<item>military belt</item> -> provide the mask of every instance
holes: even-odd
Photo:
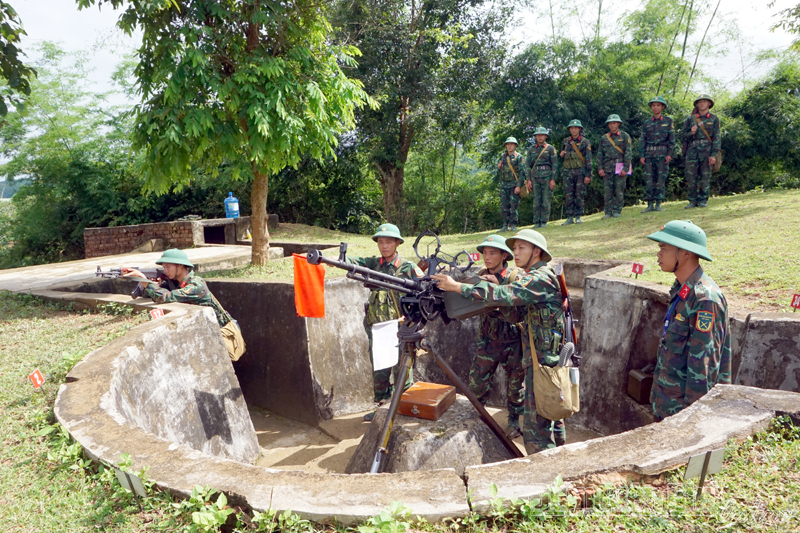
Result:
[[[645,151],[651,152],[655,152],[666,151],[670,148],[667,146],[647,146]]]
[[[551,165],[540,165],[533,168],[536,170],[549,170],[551,167]]]
[[[691,146],[702,145],[707,145],[711,143],[706,139],[700,139],[698,140],[694,140],[691,142]]]

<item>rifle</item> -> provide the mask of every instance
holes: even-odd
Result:
[[[439,288],[431,276],[449,267],[465,273],[474,263],[465,250],[453,256],[441,251],[441,242],[435,233],[429,230],[419,234],[413,245],[415,253],[419,259],[427,264],[427,273],[420,279],[403,279],[346,262],[347,242],[340,243],[338,260],[325,258],[319,250],[308,250],[307,261],[315,265],[322,263],[348,271],[346,277],[361,282],[368,288],[380,288],[403,293],[400,299],[404,320],[398,328],[398,336],[403,348],[396,384],[405,383],[408,374],[411,370],[417,349],[422,348],[429,352],[433,358],[460,392],[467,397],[483,419],[513,456],[519,458],[524,456],[475,396],[456,374],[447,362],[440,358],[426,341],[424,327],[428,322],[441,318],[446,325],[451,321],[450,313],[463,319],[489,310],[454,293],[446,293]],[[392,427],[403,391],[402,386],[396,386],[391,399],[387,416],[380,434],[370,473],[379,473],[383,459],[388,453],[388,445]],[[472,304],[473,309],[464,312],[465,302]],[[424,244],[425,252],[421,251]]]
[[[172,281],[166,275],[164,271],[156,268],[142,269],[135,267],[130,268],[138,270],[150,280],[159,283],[164,280],[168,281],[170,290],[174,290],[175,287]],[[136,281],[142,278],[126,276],[123,272],[121,268],[112,268],[104,272],[98,264],[96,272],[96,277],[109,278],[120,278],[132,281]],[[144,289],[144,282],[139,282],[136,287],[131,293],[132,300],[142,296]]]
[[[573,310],[567,287],[562,263],[559,263],[555,266],[554,271],[557,277],[563,299],[562,308],[565,314],[565,341],[560,353],[559,362],[559,366],[567,366],[568,363],[576,368],[580,367],[580,356],[577,350],[577,334],[574,325],[574,317]]]

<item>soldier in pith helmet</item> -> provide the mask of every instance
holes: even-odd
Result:
[[[564,139],[560,155],[563,159],[562,168],[562,176],[564,189],[567,220],[561,225],[567,225],[575,223],[580,224],[584,209],[584,199],[586,188],[591,181],[592,167],[592,148],[588,138],[582,135],[583,126],[579,120],[573,118],[568,125],[570,136]]]
[[[620,129],[622,121],[619,115],[611,114],[606,121],[609,130],[607,134],[602,137],[597,145],[597,153],[596,158],[598,166],[598,175],[604,179],[605,213],[603,218],[620,217],[624,201],[624,193],[628,172],[630,168],[632,156],[632,143],[630,135]]]
[[[665,189],[670,163],[673,159],[675,143],[674,127],[672,119],[662,115],[667,106],[663,97],[657,95],[649,103],[652,113],[652,117],[644,121],[640,141],[640,162],[645,168],[643,173],[645,182],[647,207],[642,213],[662,210],[661,204],[665,197]]]
[[[694,102],[694,109],[692,113],[683,124],[682,133],[683,143],[686,148],[685,159],[685,174],[687,182],[689,204],[684,208],[706,207],[709,195],[711,175],[721,149],[720,122],[717,116],[708,111],[715,105],[713,100],[708,94],[702,94]]]
[[[505,150],[498,160],[498,180],[500,184],[500,194],[503,225],[501,232],[510,231],[515,231],[518,222],[519,188],[519,183],[523,182],[527,177],[525,172],[523,155],[517,152],[518,143],[515,137],[511,136],[507,138],[504,144]]]
[[[555,148],[546,142],[548,135],[547,129],[540,126],[534,132],[536,144],[529,148],[525,165],[528,175],[528,185],[531,190],[533,198],[534,227],[542,227],[547,225],[550,215],[552,197],[556,182],[558,160]],[[524,186],[520,183],[520,187]]]

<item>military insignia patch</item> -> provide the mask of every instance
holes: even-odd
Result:
[[[519,283],[523,285],[523,286],[527,286],[532,280],[534,278],[530,275],[524,275],[519,279]]]
[[[715,315],[715,314],[711,312],[707,311],[700,311],[697,316],[696,327],[697,330],[706,333],[712,331]]]
[[[683,315],[679,314],[677,314],[675,318],[679,321],[686,321],[686,319]]]
[[[487,238],[487,241],[491,242],[492,240],[493,242],[493,237],[491,236]]]
[[[679,293],[680,297],[685,300],[689,293],[691,289],[688,285],[684,285]]]

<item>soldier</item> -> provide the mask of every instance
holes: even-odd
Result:
[[[557,170],[557,160],[555,148],[547,143],[548,132],[546,128],[539,126],[534,133],[536,145],[530,148],[527,155],[526,168],[528,175],[528,186],[532,191],[533,195],[534,227],[545,227],[549,220],[552,196],[555,185],[555,178]],[[524,181],[520,180],[514,194],[518,194]]]
[[[484,280],[474,285],[462,284],[445,275],[434,275],[442,290],[460,292],[462,296],[490,307],[504,307],[525,306],[525,329],[522,333],[523,357],[522,363],[525,370],[525,381],[523,437],[527,454],[566,444],[566,433],[563,420],[553,421],[544,418],[536,412],[533,388],[533,363],[531,345],[531,339],[540,364],[552,367],[558,365],[559,353],[565,331],[565,322],[560,288],[556,275],[547,264],[552,258],[547,249],[546,238],[534,230],[524,229],[505,241],[513,247],[516,266],[525,270],[527,274],[507,285],[494,285]]]
[[[400,257],[396,248],[404,242],[398,227],[392,224],[384,223],[371,239],[377,243],[380,256],[368,257],[347,256],[347,262],[365,267],[378,272],[408,279],[423,277],[422,271],[413,263]],[[402,317],[399,293],[381,288],[372,288],[366,307],[365,327],[368,336],[371,361],[375,364],[372,355],[373,344],[372,325]],[[398,364],[393,367],[373,372],[374,399],[377,404],[392,397],[392,387],[390,376],[397,378]],[[409,373],[404,389],[413,383],[411,373]],[[371,421],[374,416],[374,412],[365,415],[364,420]]]
[[[582,135],[582,125],[580,121],[574,119],[567,125],[571,136],[564,139],[560,156],[564,159],[562,167],[562,176],[565,195],[565,200],[567,220],[561,225],[578,224],[582,223],[581,217],[583,213],[586,187],[591,181],[592,163],[591,145],[588,139]]]
[[[671,118],[661,115],[666,108],[666,103],[663,97],[656,96],[649,103],[653,116],[644,122],[640,142],[640,161],[644,168],[644,176],[646,188],[646,200],[649,206],[641,212],[662,211],[661,204],[665,196],[665,185],[670,163],[673,157],[675,142],[673,122]]]
[[[718,117],[708,112],[715,104],[710,96],[702,94],[694,103],[694,109],[692,113],[686,120],[682,129],[682,138],[685,149],[685,172],[687,183],[689,204],[684,208],[706,207],[709,195],[709,189],[712,170],[715,164],[721,148],[720,125]]]
[[[516,231],[516,226],[518,222],[518,215],[519,195],[518,183],[525,178],[522,154],[516,152],[518,145],[516,137],[508,137],[505,142],[506,152],[500,156],[498,164],[498,179],[500,183],[500,189],[501,207],[503,219],[503,226],[500,232],[511,231]]]
[[[598,175],[604,179],[605,213],[603,219],[614,217],[620,217],[624,201],[624,193],[627,175],[631,165],[632,155],[632,143],[630,135],[623,131],[618,130],[622,122],[619,115],[611,114],[606,121],[610,131],[601,138],[597,149]]]
[[[523,397],[522,388],[524,377],[524,370],[521,364],[522,356],[520,336],[521,324],[506,321],[498,310],[493,310],[489,313],[480,316],[478,348],[470,369],[469,384],[470,389],[481,402],[485,404],[491,390],[492,377],[499,364],[503,366],[507,379],[508,434],[512,439],[520,436],[519,418],[523,413]],[[504,237],[497,235],[489,235],[477,248],[478,252],[482,253],[485,266],[478,274],[482,279],[495,284],[506,285],[514,281],[524,273],[520,269],[507,266],[507,261],[513,257],[511,250],[506,246]]]
[[[195,274],[193,265],[184,251],[177,249],[167,249],[155,263],[164,267],[164,272],[169,279],[160,283],[147,279],[145,275],[135,269],[122,267],[123,275],[144,278],[147,284],[144,288],[143,294],[158,303],[169,303],[173,302],[193,304],[212,308],[222,332],[231,359],[236,360],[245,352],[245,346],[238,323],[231,316],[222,306],[209,289],[205,281],[199,276]]]
[[[674,273],[676,280],[670,291],[670,301],[659,348],[650,399],[657,422],[677,413],[703,396],[717,383],[731,384],[731,343],[727,303],[718,285],[703,272],[698,259],[712,260],[706,246],[706,236],[702,229],[688,221],[672,221],[647,238],[659,243],[658,263],[662,271]]]

